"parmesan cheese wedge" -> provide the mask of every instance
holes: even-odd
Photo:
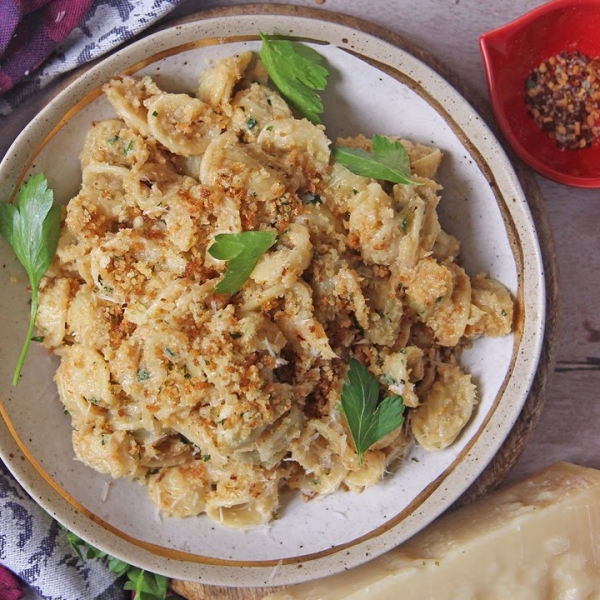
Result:
[[[600,471],[567,463],[557,463],[528,479],[494,493],[470,506],[449,513],[397,548],[366,564],[343,573],[312,582],[294,585],[266,596],[264,600],[448,600],[600,600]]]

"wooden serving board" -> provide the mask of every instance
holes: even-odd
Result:
[[[554,368],[559,328],[560,302],[555,247],[543,199],[532,171],[517,158],[509,148],[505,148],[519,177],[530,207],[536,225],[544,263],[547,300],[544,347],[532,388],[519,417],[496,456],[455,505],[455,507],[467,505],[498,487],[511,469],[527,443],[543,409],[545,388]],[[487,101],[473,93],[464,82],[427,51],[400,35],[358,18],[314,8],[286,5],[262,4],[250,4],[203,11],[178,20],[164,23],[158,29],[201,19],[250,14],[254,15],[269,14],[296,16],[339,23],[382,39],[410,53],[435,70],[459,91],[477,110],[501,141],[501,136],[495,123]],[[188,600],[260,600],[268,593],[280,588],[232,588],[212,586],[191,582],[172,580],[173,589]]]

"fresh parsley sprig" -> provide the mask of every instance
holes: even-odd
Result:
[[[260,33],[261,41],[260,57],[271,80],[285,99],[304,117],[316,124],[321,123],[319,115],[324,111],[323,103],[318,92],[324,90],[327,84],[328,70],[323,65],[324,57],[312,48],[301,43],[286,39],[279,39]]]
[[[397,141],[391,141],[387,137],[375,134],[372,138],[372,153],[363,149],[335,146],[332,150],[332,155],[337,162],[343,165],[356,175],[402,184],[415,184],[411,177],[410,162],[408,154],[403,145]]]
[[[164,576],[126,565],[129,567],[125,573],[129,580],[124,585],[125,590],[135,591],[134,600],[163,600],[167,598],[169,591],[169,580]]]
[[[64,531],[67,540],[72,550],[73,550],[80,560],[102,558],[108,557],[106,553],[95,548],[87,543],[71,531],[61,526]]]
[[[33,336],[38,305],[38,290],[41,279],[48,269],[55,255],[59,239],[61,212],[60,207],[54,203],[53,191],[49,188],[46,177],[41,173],[28,179],[18,192],[15,203],[0,203],[0,233],[8,242],[28,274],[31,290],[30,320],[26,339],[21,352],[13,378],[13,386],[17,385],[29,346]]]
[[[135,600],[165,600],[169,597],[180,597],[169,593],[170,588],[169,581],[167,577],[134,567],[125,562],[113,557],[89,544],[67,529],[64,529],[70,547],[81,560],[98,559],[107,560],[109,571],[119,577],[126,576],[127,580],[124,584],[123,589],[133,591]]]
[[[251,274],[261,256],[275,243],[277,236],[276,231],[246,231],[238,233],[225,233],[216,235],[215,240],[208,250],[209,254],[219,260],[227,261],[227,270],[224,277],[217,284],[214,291],[218,293],[225,293],[234,294],[239,291]]]
[[[380,391],[379,384],[376,377],[356,359],[352,358],[349,363],[347,379],[342,388],[341,403],[353,439],[360,463],[362,463],[364,453],[375,443],[402,425],[404,421],[404,405],[402,397],[398,395],[391,395],[379,402]]]

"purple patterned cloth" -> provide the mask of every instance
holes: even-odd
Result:
[[[0,120],[42,88],[66,72],[109,53],[161,19],[185,0],[0,0]],[[102,561],[93,560],[82,562],[72,551],[60,526],[31,499],[14,479],[0,460],[0,600],[132,600],[130,595]]]
[[[123,590],[122,585],[108,569],[104,562],[95,560],[82,562],[71,549],[64,531],[57,522],[38,506],[12,477],[2,462],[0,462],[0,568],[0,596],[0,600],[33,600],[39,598],[46,600],[130,600],[130,595]],[[3,580],[8,583],[5,590],[2,586]]]
[[[24,593],[22,582],[10,571],[0,566],[0,600],[22,600]]]
[[[185,0],[0,0],[0,117],[7,115],[39,90],[63,74],[109,53],[155,23]]]
[[[80,22],[92,4],[92,0],[0,0],[0,93],[6,92],[41,65],[49,57],[52,52]]]

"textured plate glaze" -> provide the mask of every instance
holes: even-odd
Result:
[[[108,103],[100,97],[99,87],[117,71],[148,73],[169,90],[193,90],[199,72],[213,59],[249,48],[258,50],[257,31],[297,36],[311,42],[328,60],[332,74],[325,98],[324,122],[332,139],[339,135],[388,133],[439,146],[446,153],[440,176],[444,189],[440,211],[443,226],[462,240],[462,262],[471,275],[484,270],[504,283],[517,298],[516,334],[505,338],[478,340],[462,360],[480,388],[480,403],[471,422],[454,446],[432,455],[415,448],[398,472],[360,495],[342,492],[307,503],[294,495],[286,496],[280,518],[268,527],[243,533],[222,528],[203,517],[184,520],[160,518],[140,485],[122,480],[114,482],[73,460],[69,418],[63,414],[52,379],[56,362],[38,347],[31,350],[20,385],[15,389],[9,384],[27,319],[28,299],[25,276],[3,240],[0,250],[4,267],[0,272],[0,305],[4,311],[0,369],[0,455],[30,494],[64,525],[96,546],[132,564],[174,577],[218,585],[243,586],[279,585],[307,580],[350,568],[386,551],[414,534],[450,506],[481,473],[494,456],[519,415],[535,375],[543,339],[545,296],[540,250],[533,222],[520,184],[501,147],[472,107],[443,79],[414,56],[381,39],[345,25],[308,17],[264,14],[208,18],[159,32],[109,57],[76,80],[27,127],[9,151],[0,168],[4,202],[12,189],[30,174],[44,170],[61,203],[76,193],[79,185],[78,155],[85,131],[92,121],[113,115]]]

